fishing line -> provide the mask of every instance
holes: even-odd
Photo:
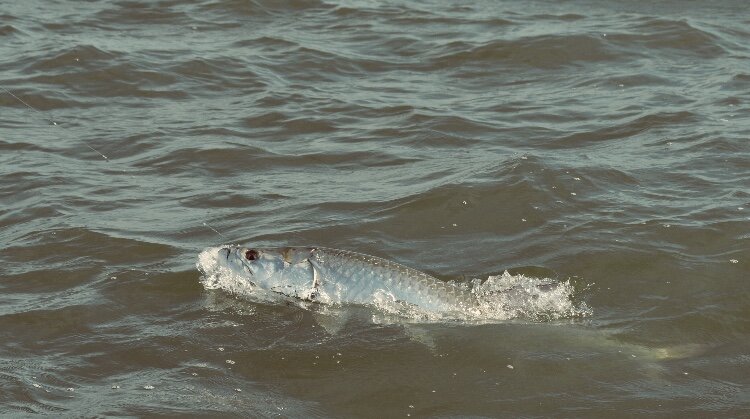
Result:
[[[218,234],[221,238],[225,240],[227,239],[226,236],[225,236],[213,227],[206,222],[203,222],[203,225],[207,227],[211,230]]]
[[[8,89],[2,85],[0,85],[0,89],[8,94],[22,104],[33,111],[40,115],[42,119],[47,121],[54,126],[58,126],[58,123],[52,118],[46,116],[42,111],[31,105],[25,101]],[[85,146],[101,156],[105,160],[109,162],[110,160],[107,156],[86,142],[79,139]]]

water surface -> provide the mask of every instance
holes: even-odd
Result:
[[[0,121],[0,410],[3,414],[342,417],[694,416],[744,416],[750,414],[750,290],[750,31],[745,2],[608,1],[458,2],[278,1],[240,0],[55,2],[34,0],[4,4],[0,19]],[[572,283],[571,302],[590,308],[588,314],[542,318],[524,315],[489,323],[436,322],[413,327],[373,307],[348,307],[348,319],[332,333],[319,320],[328,308],[261,301],[203,285],[195,266],[200,249],[229,241],[271,246],[308,244],[347,249],[383,257],[447,279],[484,279],[505,270]]]

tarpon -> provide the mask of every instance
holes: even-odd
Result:
[[[217,265],[243,278],[249,285],[304,300],[350,304],[371,304],[379,296],[385,295],[397,301],[414,305],[423,309],[435,312],[455,311],[471,309],[477,306],[476,298],[469,289],[450,282],[442,281],[421,271],[381,258],[350,251],[319,247],[300,247],[254,248],[236,245],[206,249],[203,253],[213,253]]]
[[[350,251],[319,247],[295,247],[257,248],[238,245],[206,248],[201,254],[197,265],[204,275],[204,286],[244,292],[247,286],[277,293],[307,301],[326,303],[372,305],[382,308],[390,303],[405,303],[418,308],[417,313],[406,311],[399,314],[417,314],[416,319],[423,320],[426,312],[438,314],[435,319],[495,321],[521,317],[538,320],[587,316],[590,312],[584,303],[577,307],[571,299],[574,290],[569,281],[561,282],[508,274],[491,276],[479,285],[443,281],[418,270],[381,258]],[[596,330],[564,328],[564,336],[575,336],[575,342],[584,342],[587,347],[609,348],[648,361],[645,365],[657,374],[661,374],[661,366],[650,361],[685,358],[702,352],[706,347],[690,344],[664,348],[651,348],[624,343],[606,333]],[[334,333],[344,325],[347,317],[316,312],[319,324],[330,333]],[[412,325],[404,324],[407,335],[433,349],[435,345],[431,335]],[[561,330],[557,325],[550,329],[544,329],[544,334]]]

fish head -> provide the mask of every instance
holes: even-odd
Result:
[[[309,260],[315,248],[290,247],[268,248],[258,248],[239,245],[223,246],[218,250],[217,261],[234,273],[243,277],[251,285],[259,288],[284,294],[289,296],[302,298],[309,293],[315,286],[315,277],[313,265]]]

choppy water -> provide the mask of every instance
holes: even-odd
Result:
[[[0,121],[0,410],[2,414],[339,417],[688,415],[693,417],[750,415],[750,20],[744,1],[395,2],[202,0],[184,1],[50,1],[3,2],[0,15]],[[553,320],[524,315],[488,324],[452,322],[412,324],[376,307],[350,307],[344,324],[325,325],[340,320],[338,309],[259,301],[202,286],[195,265],[200,249],[225,242],[250,242],[268,246],[310,244],[348,249],[384,257],[447,279],[485,278],[510,268],[515,278],[552,278],[572,284],[571,301],[588,307],[591,314]]]

